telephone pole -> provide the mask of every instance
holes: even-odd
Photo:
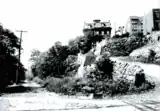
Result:
[[[19,69],[18,71],[19,67],[20,64],[19,63],[21,59],[21,49],[22,37],[23,32],[28,32],[26,31],[20,30],[16,30],[16,32],[20,32],[20,40],[19,53],[18,55],[19,61],[17,64],[16,79],[16,84],[18,81]]]

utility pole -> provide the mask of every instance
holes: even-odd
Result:
[[[19,53],[18,55],[19,61],[17,64],[16,79],[16,84],[18,81],[18,79],[19,71],[18,71],[20,63],[19,65],[19,63],[21,59],[21,49],[22,37],[22,33],[24,32],[28,32],[26,31],[20,30],[16,30],[16,32],[20,32],[20,40]]]

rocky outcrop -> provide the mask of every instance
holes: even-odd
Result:
[[[77,64],[78,62],[80,65],[79,69],[78,67],[78,73],[77,71],[76,77],[79,78],[83,77],[87,72],[86,68],[87,68],[92,65],[95,61],[96,60],[96,56],[93,54],[95,53],[89,52],[85,54],[83,54],[79,53],[78,56]]]
[[[130,83],[135,85],[136,86],[140,86],[147,81],[152,82],[149,76],[144,73],[144,71],[140,66],[132,64],[127,63],[115,62],[114,71],[113,79],[117,81],[120,79],[124,79]]]
[[[89,71],[87,70],[91,70],[94,65],[95,61],[98,60],[98,59],[101,55],[102,51],[102,47],[105,45],[106,41],[107,40],[102,40],[99,44],[97,41],[96,46],[97,47],[95,47],[89,51],[89,52],[85,54],[79,53],[78,56],[77,63],[81,65],[80,66],[76,75],[77,78],[81,78],[85,76],[84,75]]]

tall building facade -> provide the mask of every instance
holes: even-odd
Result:
[[[148,33],[152,33],[154,31],[160,31],[160,9],[152,9],[151,11],[147,13],[144,17],[144,18],[143,22],[144,21],[143,25],[144,29],[143,33],[146,35]]]
[[[102,35],[111,36],[111,30],[112,30],[110,21],[106,22],[101,22],[101,20],[93,20],[93,23],[84,23],[84,25],[83,32],[85,36],[90,35]]]
[[[135,16],[130,16],[126,24],[125,28],[126,32],[128,32],[132,35],[136,35],[144,33],[143,32],[143,17]]]

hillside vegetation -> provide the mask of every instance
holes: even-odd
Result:
[[[124,94],[129,93],[138,92],[154,88],[155,84],[150,81],[148,81],[142,68],[140,67],[132,66],[126,67],[126,64],[122,64],[118,65],[119,63],[110,60],[110,56],[122,56],[129,55],[133,50],[143,46],[147,43],[144,38],[132,37],[116,38],[107,40],[102,36],[89,36],[85,37],[82,36],[70,41],[67,46],[62,46],[60,42],[56,42],[54,46],[51,47],[47,52],[43,53],[38,53],[35,60],[33,60],[35,54],[34,53],[39,51],[34,51],[31,58],[33,62],[32,69],[33,74],[44,80],[44,86],[47,90],[52,91],[57,93],[61,93],[70,95],[74,95],[78,93],[88,94],[93,93],[95,98],[104,96],[105,95],[111,95]],[[136,67],[139,70],[132,70]],[[80,73],[81,77],[76,75]],[[129,76],[128,73],[133,73]],[[83,60],[80,63],[79,60]],[[46,56],[41,56],[44,54]]]
[[[112,38],[108,40],[106,44],[103,48],[104,51],[106,51],[110,52],[111,56],[128,56],[132,51],[145,45],[148,43],[147,39],[144,37],[137,37],[133,36],[131,37],[115,38],[112,39]]]
[[[129,56],[131,57],[129,58],[139,61],[144,62],[148,62],[148,63],[152,62],[156,62],[160,60],[160,41],[157,41],[160,36],[160,32],[157,32],[149,35],[147,35],[148,40],[149,38],[149,42],[147,43],[148,44],[140,48],[138,48],[132,51]]]

